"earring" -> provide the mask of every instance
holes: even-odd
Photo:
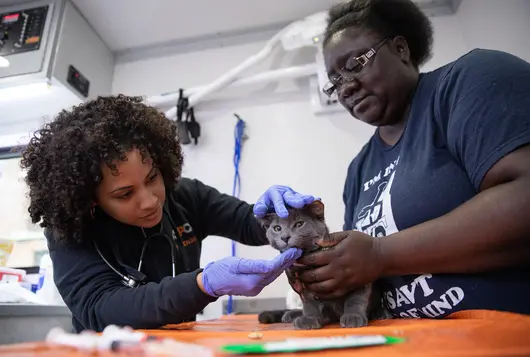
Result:
[[[94,219],[95,213],[95,206],[92,206],[90,210],[90,215],[92,219]]]

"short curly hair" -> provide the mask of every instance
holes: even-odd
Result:
[[[406,40],[410,50],[411,62],[417,68],[429,60],[432,55],[433,33],[433,28],[429,19],[412,0],[352,0],[348,2],[335,5],[329,9],[326,29],[323,43],[326,44],[334,34],[349,27],[353,27],[375,31],[383,38],[390,38],[402,35]]]
[[[28,145],[22,152],[21,168],[28,171],[25,180],[29,187],[29,212],[32,222],[52,231],[55,240],[69,242],[82,242],[88,239],[83,233],[92,218],[91,211],[97,185],[102,179],[101,164],[105,162],[112,171],[116,171],[115,160],[124,160],[127,152],[138,147],[144,160],[148,154],[152,159],[154,166],[159,168],[167,189],[174,187],[181,174],[183,158],[175,124],[154,108],[142,103],[143,97],[117,96],[102,96],[59,113],[54,119],[35,132]]]

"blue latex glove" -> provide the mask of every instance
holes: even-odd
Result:
[[[273,208],[277,215],[283,218],[289,217],[286,205],[295,208],[301,208],[308,204],[312,203],[315,199],[313,196],[301,194],[286,186],[274,185],[269,188],[258,200],[255,204],[253,210],[254,214],[259,217],[263,217],[268,213],[269,209]]]
[[[202,273],[202,281],[205,291],[210,295],[216,297],[226,295],[255,296],[261,292],[263,288],[272,282],[297,260],[302,254],[302,250],[295,248],[291,248],[271,260],[252,260],[235,257],[228,257],[215,262],[208,263]]]

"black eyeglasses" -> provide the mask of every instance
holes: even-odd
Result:
[[[347,61],[343,68],[336,74],[329,78],[329,82],[324,86],[323,91],[326,95],[330,96],[343,84],[344,80],[349,81],[353,81],[360,73],[369,61],[370,59],[374,57],[379,50],[385,43],[389,39],[386,38],[376,43],[370,50],[360,56],[356,57],[350,57]]]

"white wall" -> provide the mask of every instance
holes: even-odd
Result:
[[[246,90],[240,89],[206,102],[198,107],[197,117],[202,127],[202,136],[197,147],[187,146],[184,172],[185,176],[197,178],[227,193],[231,192],[233,173],[232,157],[234,144],[233,133],[235,121],[232,113],[237,112],[247,123],[250,140],[245,143],[241,165],[242,183],[241,198],[253,203],[267,187],[274,184],[286,184],[302,192],[310,193],[321,197],[326,206],[328,223],[332,231],[340,230],[343,222],[342,192],[347,166],[373,133],[373,128],[352,118],[346,113],[324,116],[314,116],[309,100],[308,81],[302,80]],[[264,43],[252,43],[232,47],[212,49],[168,57],[118,65],[115,70],[113,92],[134,95],[154,95],[208,83],[259,50]],[[467,50],[459,31],[456,17],[433,18],[436,33],[433,58],[424,68],[430,70],[455,59]],[[205,241],[201,264],[230,255],[230,241],[221,238],[211,237]],[[263,70],[314,61],[314,53],[308,50],[283,56],[279,54],[258,68]],[[270,258],[276,254],[270,247],[252,248],[239,245],[237,253],[241,256],[255,258]],[[260,297],[283,297],[289,289],[286,280],[283,276],[263,291]],[[213,304],[205,311],[210,316],[221,314],[219,304]]]
[[[457,15],[458,20],[464,40],[471,48],[483,48],[501,50],[514,54],[530,62],[530,0],[463,0],[458,10]]]

